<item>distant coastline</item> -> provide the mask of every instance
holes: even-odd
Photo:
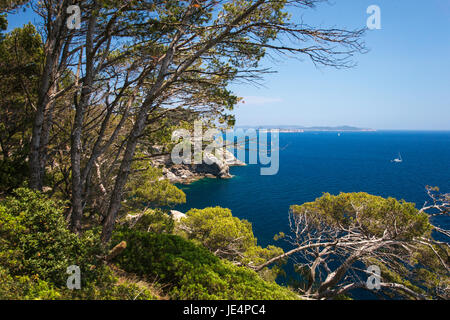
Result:
[[[330,126],[316,126],[312,127],[296,126],[282,125],[278,126],[274,125],[268,126],[237,126],[236,129],[245,129],[268,130],[279,130],[279,132],[286,133],[309,132],[374,132],[378,130],[368,128],[360,128],[346,125],[342,126],[328,127]]]

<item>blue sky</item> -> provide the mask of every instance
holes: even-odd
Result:
[[[382,29],[368,31],[364,40],[370,50],[367,54],[355,56],[357,67],[350,69],[335,69],[327,67],[316,68],[306,57],[301,61],[296,59],[284,58],[274,62],[268,59],[263,62],[264,66],[271,67],[276,73],[265,76],[261,87],[239,84],[230,87],[238,95],[244,97],[245,104],[240,104],[235,111],[238,125],[289,125],[322,126],[349,125],[377,129],[436,130],[450,130],[450,0],[411,1],[403,0],[333,0],[328,4],[321,4],[316,9],[299,12],[292,12],[294,21],[302,16],[307,24],[323,27],[339,27],[352,29],[365,27],[368,16],[366,10],[369,5],[378,5],[381,10],[381,21]],[[33,18],[29,10],[9,20],[9,29],[20,26]]]

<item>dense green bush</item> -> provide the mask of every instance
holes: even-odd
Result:
[[[186,218],[180,222],[182,229],[186,231],[186,236],[197,243],[201,244],[207,248],[216,255],[227,260],[239,262],[245,265],[256,266],[265,262],[271,258],[281,255],[283,251],[281,248],[271,245],[266,248],[257,245],[257,240],[253,233],[252,226],[249,221],[240,219],[232,216],[231,210],[219,207],[210,207],[203,209],[191,209],[186,214]]]
[[[127,241],[127,248],[117,257],[115,262],[126,271],[157,280],[167,285],[168,294],[174,299],[296,299],[296,295],[288,289],[280,287],[275,282],[268,282],[260,278],[258,274],[248,268],[236,266],[215,256],[206,249],[190,241],[175,235],[149,233],[135,230],[123,230],[115,233],[113,244],[123,240]]]
[[[122,202],[122,207],[125,212],[137,210],[142,211],[151,208],[177,205],[186,202],[186,196],[184,192],[171,183],[166,179],[162,179],[163,177],[162,169],[153,167],[151,162],[142,160],[133,162],[132,173],[127,183],[126,189],[127,191],[124,197],[125,201]],[[141,157],[146,157],[143,153]]]

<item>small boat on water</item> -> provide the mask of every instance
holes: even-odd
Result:
[[[392,160],[390,161],[392,162],[399,163],[403,162],[403,160],[400,153],[399,152],[399,157]]]

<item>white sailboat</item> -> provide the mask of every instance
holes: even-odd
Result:
[[[391,162],[399,163],[403,162],[403,160],[400,153],[399,152],[399,157],[394,159],[395,160],[391,160]]]

